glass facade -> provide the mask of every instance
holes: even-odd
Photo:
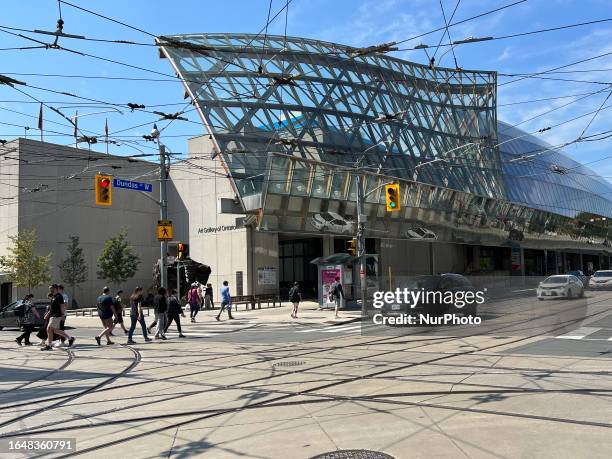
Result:
[[[261,211],[260,230],[312,233],[317,232],[352,233],[356,211],[356,170],[364,175],[369,231],[403,238],[416,222],[427,222],[448,240],[477,241],[483,235],[495,235],[495,242],[549,237],[610,246],[606,221],[600,217],[612,217],[612,184],[535,137],[496,120],[496,72],[433,68],[373,52],[365,53],[358,49],[332,43],[292,37],[237,34],[196,34],[158,38],[159,48],[181,78],[212,139],[216,154],[225,166],[246,211]],[[401,183],[402,212],[390,215],[384,211],[383,185],[391,180]]]
[[[612,185],[593,171],[568,157],[548,144],[543,142],[534,135],[528,135],[524,132],[500,122],[498,126],[498,132],[507,200],[571,217],[578,217],[582,212],[612,218]],[[558,172],[553,172],[554,167]]]

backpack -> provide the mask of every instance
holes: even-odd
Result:
[[[23,303],[22,303],[15,308],[14,311],[16,317],[22,318],[25,316],[26,310],[26,305]]]
[[[299,289],[296,287],[292,287],[289,293],[289,295],[291,302],[296,302],[300,301],[300,296]]]

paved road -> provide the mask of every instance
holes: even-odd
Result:
[[[384,335],[361,334],[360,322],[336,325],[325,322],[277,320],[266,323],[253,315],[221,324],[208,321],[185,327],[188,338],[128,346],[97,347],[91,339],[94,328],[74,330],[79,338],[76,348],[44,353],[34,348],[17,348],[10,332],[0,332],[0,441],[26,435],[48,438],[77,438],[78,456],[89,457],[129,456],[133,457],[306,458],[337,449],[364,449],[383,451],[395,457],[612,457],[612,293],[597,291],[583,300],[534,302],[528,297],[507,299],[483,309],[487,328],[459,331],[425,329],[399,330],[390,328]]]

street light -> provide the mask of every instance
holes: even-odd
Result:
[[[448,162],[447,158],[438,158],[419,164],[414,167],[413,181],[416,181],[418,173],[417,172],[418,168],[432,163],[439,162]],[[471,142],[459,146],[447,151],[442,153],[444,155],[468,146],[475,145],[481,146],[481,142]]]
[[[414,181],[418,180],[417,179],[418,173],[418,168],[427,165],[437,162],[449,162],[444,158],[437,158],[433,160],[432,160],[422,163],[419,164],[414,167],[413,180]]]

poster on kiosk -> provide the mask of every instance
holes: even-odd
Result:
[[[336,278],[342,279],[342,265],[333,265],[331,266],[325,266],[321,271],[321,275],[323,298],[322,304],[327,307],[335,307],[335,302],[329,300],[329,295],[330,289]]]

